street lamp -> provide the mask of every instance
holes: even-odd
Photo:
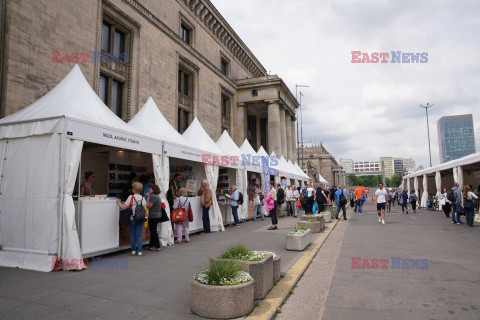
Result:
[[[300,139],[299,133],[299,129],[298,116],[297,118],[297,124],[296,128],[297,134],[297,160],[300,161],[300,142],[299,137]],[[296,93],[295,97],[298,102],[298,96],[297,98],[298,92],[298,88],[306,87],[310,87],[307,85],[295,85]],[[301,101],[300,103],[300,116],[301,114]],[[303,138],[302,140],[302,145],[303,143]],[[303,168],[303,163],[302,165],[302,170]]]
[[[429,127],[428,112],[428,108],[432,107],[434,105],[432,104],[427,103],[424,107],[424,105],[420,105],[420,107],[425,109],[426,113],[427,125],[427,131],[428,137],[429,149],[430,163],[430,167],[432,167],[432,160],[431,151],[430,140]]]

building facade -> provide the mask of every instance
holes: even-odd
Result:
[[[380,170],[380,166],[379,162],[371,161],[362,161],[358,162],[354,162],[354,174],[359,176],[366,175],[377,175],[381,174]]]
[[[31,104],[50,90],[77,64],[100,98],[123,120],[129,121],[151,95],[167,120],[182,133],[196,116],[212,138],[216,141],[226,129],[239,146],[246,138],[257,151],[261,144],[268,151],[296,161],[295,112],[298,102],[279,76],[271,76],[209,0],[183,0],[153,1],[131,0],[85,0],[81,1],[61,0],[0,0],[0,25],[0,117],[7,116]]]
[[[308,147],[304,149],[304,157],[303,161],[305,169],[304,170],[314,181],[317,186],[320,183],[319,178],[319,174],[326,180],[328,181],[330,187],[335,186],[346,186],[346,172],[336,160],[325,148],[322,144],[317,146]]]
[[[394,167],[394,174],[397,175],[403,175],[404,173],[403,159],[401,158],[395,158],[393,159]]]
[[[343,168],[345,170],[346,174],[350,174],[354,173],[354,163],[352,159],[340,159],[340,164]]]
[[[440,162],[443,163],[463,157],[476,152],[475,137],[474,133],[473,118],[472,114],[468,114],[464,115],[448,116],[439,119],[437,123],[437,127],[439,143]]]
[[[404,174],[409,174],[415,172],[416,166],[415,159],[414,161],[411,157],[410,159],[403,159],[403,162]]]

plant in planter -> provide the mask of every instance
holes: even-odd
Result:
[[[308,228],[313,233],[320,233],[324,226],[324,222],[323,218],[320,218],[320,220],[304,220],[297,222],[297,224],[299,227],[303,227],[301,226]]]
[[[319,213],[308,213],[310,214],[306,214],[300,217],[300,220],[303,221],[309,220],[318,221],[322,218],[322,215]]]
[[[242,270],[247,272],[254,278],[254,295],[255,299],[263,299],[273,287],[273,259],[272,254],[266,252],[250,250],[249,248],[241,244],[237,244],[227,249],[223,254],[216,258],[218,260],[222,260],[229,259],[237,261],[240,265]]]
[[[286,249],[289,250],[303,251],[312,241],[311,232],[310,230],[303,226],[295,226],[293,230],[288,233],[286,237]]]
[[[274,252],[265,251],[261,251],[261,252],[269,254],[271,254],[273,258],[273,282],[278,282],[281,278],[281,259],[279,255],[278,255]]]
[[[253,310],[254,296],[254,282],[252,278],[248,273],[241,270],[241,266],[238,262],[231,260],[223,260],[219,261],[211,261],[209,267],[194,276],[191,282],[190,309],[196,314],[208,318],[225,319],[241,317],[247,314]]]

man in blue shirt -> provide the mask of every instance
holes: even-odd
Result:
[[[340,208],[341,209],[343,210],[343,216],[344,220],[347,220],[346,215],[346,207],[345,207],[347,202],[346,197],[346,192],[341,188],[343,187],[338,187],[338,189],[335,193],[336,202],[337,206],[336,219],[339,219]]]

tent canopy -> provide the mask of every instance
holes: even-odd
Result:
[[[265,150],[263,146],[261,146],[258,151],[257,154],[260,156],[269,157],[268,153]]]
[[[243,154],[247,156],[249,155],[253,158],[254,157],[260,157],[257,153],[253,148],[247,139],[245,139],[243,143],[240,148],[240,149],[242,153]],[[248,167],[248,170],[255,172],[261,173],[262,171],[262,165],[261,160],[258,166],[253,165],[252,161]]]
[[[422,176],[425,174],[432,174],[438,171],[442,171],[451,169],[455,167],[468,165],[480,162],[480,152],[478,152],[458,159],[447,162],[425,169],[417,171],[408,175],[404,177],[404,179],[408,178],[412,178],[418,176]]]
[[[211,138],[204,129],[197,118],[195,118],[187,129],[183,134],[183,136],[190,144],[195,145],[198,149],[203,150],[208,153],[219,156],[226,155],[217,145]]]

